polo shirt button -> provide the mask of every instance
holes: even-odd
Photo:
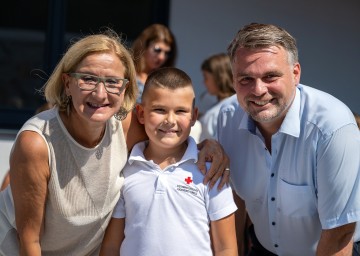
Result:
[[[272,172],[271,177],[274,177],[274,173],[273,174]]]
[[[275,198],[273,197],[272,196],[271,201],[275,201]]]
[[[272,221],[272,225],[275,225],[277,223],[273,222]]]
[[[276,247],[278,247],[278,244],[273,245]]]

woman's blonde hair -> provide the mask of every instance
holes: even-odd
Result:
[[[128,112],[133,109],[137,97],[138,91],[136,81],[136,73],[133,61],[132,56],[122,42],[117,33],[110,29],[109,29],[99,34],[90,35],[83,38],[72,44],[59,62],[48,80],[42,89],[44,92],[46,99],[50,104],[57,105],[61,111],[66,109],[68,102],[68,97],[67,97],[62,79],[62,74],[67,73],[75,72],[79,63],[88,55],[107,52],[108,53],[113,53],[117,55],[125,68],[124,78],[129,80],[125,93],[123,102],[120,111],[121,113]]]

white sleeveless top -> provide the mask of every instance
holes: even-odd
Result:
[[[57,107],[37,115],[26,122],[19,132],[27,130],[35,131],[43,137],[48,146],[49,154],[50,178],[48,186],[48,195],[46,201],[46,208],[44,230],[41,240],[42,255],[98,255],[104,232],[112,214],[113,209],[119,197],[123,179],[120,174],[127,160],[127,148],[121,122],[112,117],[107,123],[105,134],[99,145],[94,148],[86,148],[77,143],[70,135],[61,121]],[[18,255],[18,246],[11,188],[9,187],[0,194],[0,255]]]

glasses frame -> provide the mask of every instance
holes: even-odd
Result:
[[[94,75],[85,73],[81,73],[74,72],[66,74],[69,75],[69,76],[77,79],[77,85],[81,90],[86,91],[90,91],[92,92],[96,90],[98,85],[102,82],[107,93],[114,94],[119,96],[124,90],[129,82],[129,80],[124,78],[112,77],[101,77]],[[79,80],[83,78],[84,76],[88,76],[93,78],[97,81],[93,89],[87,89],[81,88],[79,84]],[[118,80],[123,82],[123,83],[119,90],[121,91],[118,93],[108,91],[107,85],[106,84],[106,80],[109,79],[113,79]]]

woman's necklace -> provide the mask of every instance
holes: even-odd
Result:
[[[96,151],[95,153],[96,157],[98,160],[101,159],[103,152],[103,148],[102,146],[98,146]],[[102,140],[106,130],[106,125],[101,133],[99,138],[96,144],[96,146],[99,145]]]

